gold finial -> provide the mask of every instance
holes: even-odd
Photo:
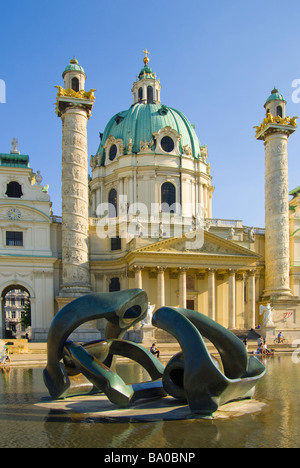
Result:
[[[149,53],[146,48],[143,52],[145,53],[145,56],[143,60],[146,67],[148,65],[149,61],[148,55]]]
[[[78,64],[78,61],[74,56],[73,59],[70,60],[70,64]]]

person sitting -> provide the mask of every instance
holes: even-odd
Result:
[[[6,360],[7,361],[10,363],[11,361],[9,354],[9,351],[7,346],[5,345]]]
[[[5,364],[6,360],[7,361],[11,362],[9,355],[9,353],[7,345],[3,345],[1,350],[0,351],[0,364]]]
[[[155,343],[153,343],[150,349],[150,351],[153,355],[157,355],[157,358],[159,358],[160,354],[160,352],[158,348],[157,348]]]
[[[277,339],[278,337],[278,343],[281,343],[282,334],[281,330],[278,334]]]
[[[263,354],[268,355],[272,355],[274,354],[273,351],[268,349],[266,343],[264,343],[262,347],[262,350]]]
[[[259,336],[258,340],[257,338],[257,343],[258,347],[264,343],[264,338],[263,340],[262,336]]]

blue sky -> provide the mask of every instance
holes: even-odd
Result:
[[[300,103],[292,103],[292,82],[300,78],[299,39],[300,2],[292,0],[285,3],[281,1],[201,0],[154,0],[147,2],[132,0],[90,0],[69,2],[65,0],[12,0],[0,3],[0,79],[6,83],[6,103],[0,103],[0,152],[10,152],[13,137],[18,138],[20,152],[30,156],[30,164],[34,171],[40,170],[43,177],[43,184],[49,184],[54,214],[61,214],[60,187],[61,161],[61,123],[54,110],[56,95],[55,85],[63,85],[62,72],[74,55],[87,73],[86,89],[97,88],[93,114],[88,124],[88,156],[95,154],[99,144],[99,132],[103,132],[106,124],[115,113],[129,108],[132,103],[132,85],[143,64],[143,49],[148,48],[151,68],[156,73],[162,84],[161,102],[182,111],[194,125],[201,144],[206,144],[215,188],[213,199],[213,218],[242,219],[246,225],[264,227],[264,145],[256,140],[253,126],[260,124],[264,117],[264,103],[275,85],[287,100],[287,115],[300,115]],[[300,129],[289,140],[289,190],[300,185]]]

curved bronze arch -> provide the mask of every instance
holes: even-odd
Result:
[[[93,349],[92,354],[86,351],[88,349],[71,342],[66,343],[66,347],[76,367],[95,387],[99,392],[104,392],[111,402],[121,407],[125,407],[134,401],[141,398],[151,398],[159,396],[165,396],[166,392],[163,388],[161,379],[164,371],[164,366],[147,350],[138,344],[116,339],[107,341],[108,352],[112,355],[117,355],[130,358],[144,367],[148,372],[152,380],[149,382],[145,382],[137,384],[126,384],[120,376],[109,368],[100,360],[96,358],[93,354],[97,352],[97,343],[92,344]]]
[[[64,307],[56,316],[51,325],[48,336],[48,359],[47,366],[44,372],[44,381],[52,398],[60,398],[77,393],[90,393],[95,389],[105,392],[112,402],[121,406],[128,405],[131,400],[139,398],[143,395],[160,396],[165,394],[161,383],[153,382],[162,377],[164,366],[148,351],[139,345],[121,340],[127,329],[147,316],[148,298],[144,291],[137,289],[118,292],[90,294],[79,298]],[[127,386],[119,376],[110,369],[112,361],[114,355],[122,355],[131,358],[143,365],[149,373],[153,381],[142,387]],[[106,340],[101,342],[89,343],[85,346],[66,341],[70,334],[82,323],[100,318],[104,318],[108,320],[106,331]],[[73,366],[82,373],[73,377],[74,371],[67,372]]]
[[[245,397],[265,372],[264,365],[253,356],[249,359],[244,345],[236,336],[226,329],[201,313],[184,309],[163,307],[155,312],[152,322],[156,327],[161,328],[174,336],[178,341],[182,350],[182,355],[172,359],[164,371],[163,383],[167,392],[178,398],[182,396],[177,384],[172,381],[171,373],[177,370],[183,374],[183,392],[193,413],[203,415],[210,415],[217,410],[218,406],[234,399]],[[202,337],[201,333],[215,344],[218,350],[224,367],[224,375],[213,361]]]

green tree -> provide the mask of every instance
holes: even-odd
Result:
[[[31,326],[31,306],[30,301],[27,301],[24,306],[24,313],[21,320],[21,325],[25,328]]]

